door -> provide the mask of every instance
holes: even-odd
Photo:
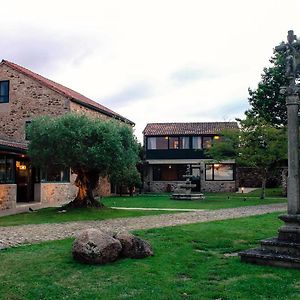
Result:
[[[34,189],[33,172],[32,167],[29,161],[25,159],[17,159],[16,162],[16,174],[17,196],[17,202],[30,202],[34,201]]]

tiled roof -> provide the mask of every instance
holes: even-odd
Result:
[[[189,135],[216,134],[226,129],[237,129],[238,127],[237,122],[199,122],[195,123],[148,123],[143,132],[145,136],[174,135]]]
[[[68,98],[72,101],[100,112],[114,118],[120,119],[121,120],[134,126],[134,123],[124,117],[104,106],[84,96],[77,92],[62,85],[44,77],[25,68],[14,63],[10,62],[6,60],[2,60],[1,64],[4,64],[25,75],[39,82],[43,85],[59,93]]]
[[[13,141],[11,141],[0,139],[0,148],[2,147],[11,149],[12,150],[26,151],[28,148],[28,147],[26,142],[22,143]]]

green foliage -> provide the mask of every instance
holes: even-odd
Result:
[[[288,81],[285,75],[285,61],[283,55],[276,52],[270,60],[271,66],[263,69],[262,79],[259,83],[257,89],[253,90],[249,88],[249,96],[248,100],[252,108],[246,111],[246,115],[250,117],[258,117],[262,119],[266,122],[275,126],[286,125],[287,123],[287,117],[285,101],[285,96],[280,93],[280,88],[287,85]]]
[[[264,120],[247,117],[245,120],[240,120],[240,144],[238,149],[239,153],[237,157],[237,162],[242,165],[253,167],[269,172],[276,167],[281,166],[287,160],[287,132],[285,127],[277,128],[268,124]]]
[[[30,138],[29,149],[29,155],[36,166],[46,166],[50,164],[58,164],[66,167],[70,167],[76,174],[78,170],[89,171],[94,170],[103,175],[109,174],[116,166],[123,151],[119,134],[120,126],[115,122],[106,122],[86,117],[86,116],[74,114],[67,114],[61,117],[53,118],[46,116],[40,117],[32,121],[28,129]]]
[[[240,120],[240,130],[223,132],[221,141],[213,144],[211,148],[207,151],[210,157],[217,161],[221,161],[230,158],[235,158],[237,164],[239,165],[256,168],[260,175],[260,179],[262,183],[262,193],[261,198],[264,198],[264,190],[267,178],[272,174],[276,167],[279,167],[286,164],[287,156],[287,132],[285,127],[279,127],[277,128],[267,123],[265,120],[253,117],[247,116],[245,120]]]
[[[77,176],[75,184],[79,189],[76,197],[70,205],[76,207],[101,206],[101,204],[94,199],[92,191],[97,185],[99,176],[107,176],[117,174],[127,174],[129,169],[135,179],[137,178],[134,170],[138,159],[138,145],[129,126],[112,121],[102,121],[98,119],[89,118],[83,115],[75,114],[67,114],[61,117],[53,118],[46,116],[38,118],[33,121],[28,129],[28,134],[30,137],[29,150],[29,154],[34,164],[39,167],[46,167],[50,164],[56,164],[66,167],[70,167]]]
[[[118,158],[118,163],[119,167],[114,169],[110,177],[112,183],[121,186],[127,187],[131,189],[141,185],[141,179],[140,174],[137,170],[136,166],[140,159],[139,157],[140,151],[140,147],[136,139],[132,133],[132,129],[128,127],[119,127],[119,133],[121,138],[121,142],[123,150],[121,154]]]

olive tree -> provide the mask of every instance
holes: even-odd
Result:
[[[61,117],[53,118],[46,116],[40,117],[32,121],[28,128],[29,144],[29,149],[28,151],[34,165],[41,168],[46,168],[52,164],[71,168],[72,172],[76,174],[75,184],[78,188],[78,192],[76,197],[69,205],[76,207],[97,207],[102,206],[99,202],[94,199],[93,192],[99,181],[100,176],[109,176],[114,173],[119,171],[126,167],[135,166],[138,159],[138,155],[136,143],[131,127],[113,120],[109,121],[105,121],[89,118],[83,115],[75,114],[67,114]]]

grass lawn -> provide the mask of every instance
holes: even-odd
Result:
[[[44,208],[46,209],[41,209],[34,212],[23,213],[9,216],[0,217],[0,226],[8,226],[28,224],[51,223],[57,223],[73,221],[96,220],[101,220],[117,218],[132,217],[136,217],[148,215],[156,215],[171,212],[165,211],[129,211],[106,208],[102,209],[81,209],[68,209],[66,213],[57,213],[62,208]]]
[[[267,189],[266,195],[266,199],[262,200],[259,198],[260,190],[256,190],[250,193],[245,194],[229,193],[205,193],[205,199],[203,200],[186,201],[180,200],[170,200],[170,194],[142,195],[131,197],[126,196],[122,197],[108,197],[103,199],[104,204],[109,207],[132,207],[155,208],[183,208],[206,209],[214,209],[231,208],[243,206],[248,206],[265,204],[286,202],[287,200],[281,196],[281,189]]]
[[[71,239],[9,249],[0,251],[1,266],[0,271],[0,299],[82,299],[231,299],[300,299],[300,270],[285,269],[241,263],[239,257],[226,255],[257,245],[260,239],[275,236],[281,222],[276,218],[278,214],[268,214],[266,215],[230,220],[139,231],[137,234],[151,243],[156,254],[152,257],[140,260],[124,259],[108,265],[100,266],[86,265],[73,261],[70,251],[72,243]]]
[[[135,217],[149,215],[154,215],[170,213],[176,213],[169,211],[131,211],[112,209],[108,207],[133,207],[156,208],[185,208],[208,209],[217,209],[275,203],[281,203],[286,202],[286,198],[279,198],[280,190],[276,189],[271,189],[267,191],[268,198],[261,200],[258,198],[259,191],[243,195],[234,193],[214,193],[206,194],[205,200],[193,201],[185,201],[171,200],[169,194],[151,195],[146,195],[131,197],[107,197],[102,200],[107,208],[103,209],[68,209],[66,213],[58,213],[59,208],[51,208],[41,209],[33,213],[24,213],[15,215],[0,217],[0,226],[8,226],[28,224],[51,223],[56,223],[72,221],[99,220],[127,217]]]

